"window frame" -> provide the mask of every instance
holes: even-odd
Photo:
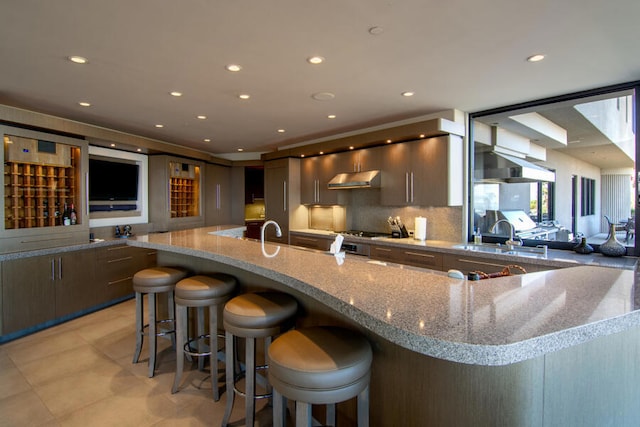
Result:
[[[640,80],[625,83],[551,97],[497,108],[469,113],[468,118],[468,148],[469,152],[467,189],[469,194],[467,198],[468,204],[466,212],[467,218],[467,241],[472,242],[475,228],[473,203],[474,199],[474,175],[475,165],[474,156],[475,150],[474,123],[476,119],[486,116],[518,110],[543,106],[556,103],[571,101],[602,95],[608,95],[616,92],[634,90],[633,103],[634,108],[631,114],[635,139],[635,152],[636,156],[635,175],[640,185],[640,176],[638,163],[640,162],[640,124],[638,118],[640,111]],[[556,249],[572,250],[576,243],[571,242],[545,241],[549,248]],[[640,218],[640,204],[639,185],[635,185],[634,196],[635,203],[634,212],[636,224]],[[633,247],[627,247],[627,255],[640,256],[640,245],[637,238]],[[492,243],[504,243],[505,239],[483,236],[483,240]],[[527,246],[535,246],[540,244],[540,240],[526,240],[522,242]],[[596,249],[600,246],[595,244]]]

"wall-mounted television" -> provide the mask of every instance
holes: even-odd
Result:
[[[89,158],[89,201],[104,201],[123,202],[138,201],[139,181],[139,164],[94,158]]]

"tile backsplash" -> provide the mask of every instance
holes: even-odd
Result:
[[[462,207],[393,207],[380,205],[380,189],[357,189],[349,191],[348,203],[343,207],[313,208],[309,210],[309,227],[316,229],[329,229],[327,225],[330,221],[331,215],[335,215],[335,209],[344,209],[346,223],[344,229],[348,229],[390,233],[390,228],[386,218],[399,216],[409,231],[413,231],[416,217],[421,216],[427,218],[427,240],[461,241],[462,235],[462,219],[463,211]]]

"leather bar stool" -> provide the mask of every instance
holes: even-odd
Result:
[[[204,368],[204,358],[209,356],[212,388],[214,401],[219,401],[218,370],[218,341],[219,307],[230,298],[236,286],[237,281],[234,277],[226,274],[217,273],[209,275],[197,275],[180,280],[176,285],[175,290],[176,318],[176,369],[172,393],[177,393],[183,372],[185,355],[197,357],[200,371]],[[197,313],[197,332],[194,338],[188,339],[188,314],[189,308],[195,308]],[[208,334],[204,330],[204,308],[208,308],[209,319]],[[208,340],[208,345],[205,349],[204,340]]]
[[[234,398],[237,394],[245,397],[245,426],[253,426],[255,417],[255,399],[271,397],[270,387],[267,383],[267,393],[256,396],[255,388],[256,376],[256,369],[266,368],[266,365],[256,367],[255,353],[257,338],[264,338],[264,344],[265,358],[273,337],[285,330],[292,324],[297,310],[297,303],[295,299],[287,294],[279,292],[258,292],[244,294],[233,298],[226,303],[223,313],[223,321],[225,332],[225,340],[227,397],[225,412],[222,423],[223,427],[228,425],[234,403]],[[244,393],[236,388],[235,365],[237,357],[234,345],[237,337],[245,338],[245,388]]]
[[[133,288],[135,292],[136,304],[136,347],[132,363],[138,363],[142,348],[144,334],[149,336],[149,378],[153,377],[156,365],[157,337],[170,335],[173,347],[175,344],[175,332],[173,323],[175,319],[174,298],[174,289],[177,282],[187,276],[187,270],[175,267],[155,267],[142,270],[136,273],[133,278]],[[157,294],[167,293],[169,319],[157,320],[156,305]],[[148,323],[144,325],[144,308],[143,298],[146,293],[148,297]],[[170,329],[158,329],[158,325],[171,324]]]
[[[372,351],[369,342],[362,336],[352,331],[338,327],[321,326],[289,331],[274,340],[268,351],[269,377],[273,390],[273,427],[284,427],[286,399],[296,400],[296,427],[311,427],[311,404],[327,404],[327,425],[335,425],[335,404],[357,396],[357,405],[358,427],[365,427],[369,426],[369,394],[370,368],[372,361]]]

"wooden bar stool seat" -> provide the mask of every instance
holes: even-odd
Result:
[[[285,411],[285,399],[296,400],[296,427],[308,427],[312,425],[311,404],[327,404],[327,425],[335,425],[335,404],[357,396],[358,427],[367,427],[369,423],[369,396],[370,368],[372,361],[372,352],[370,344],[363,336],[350,330],[338,327],[321,326],[288,331],[274,340],[268,351],[269,380],[273,388],[274,427],[284,427]]]
[[[172,393],[176,393],[179,389],[181,379],[183,372],[185,355],[198,357],[199,370],[204,368],[204,358],[209,356],[212,388],[214,401],[219,401],[218,370],[218,343],[219,307],[227,301],[235,290],[237,281],[233,276],[219,273],[208,275],[197,275],[180,280],[176,285],[175,290],[176,318],[176,369]],[[188,314],[189,308],[195,308],[197,312],[197,330],[195,337],[189,338],[188,329]],[[208,334],[204,330],[204,308],[208,308],[209,319]],[[208,341],[205,347],[204,341]]]
[[[267,366],[256,366],[256,339],[264,338],[265,358],[273,337],[290,327],[297,311],[297,303],[295,299],[287,294],[279,292],[257,292],[244,294],[233,298],[226,303],[223,313],[223,321],[225,332],[226,380],[227,400],[222,425],[224,427],[228,425],[234,403],[234,398],[237,394],[245,397],[245,425],[253,427],[255,416],[255,399],[271,397],[270,388],[267,382],[267,393],[257,396],[255,391],[256,375],[256,369],[263,369]],[[241,376],[235,377],[237,355],[234,348],[235,340],[239,337],[245,339],[245,388],[243,392],[236,388],[236,380]]]
[[[136,273],[133,278],[133,288],[136,300],[136,346],[133,358],[133,363],[138,363],[143,344],[143,339],[146,334],[149,339],[149,378],[153,377],[156,366],[157,336],[164,337],[169,335],[175,347],[175,328],[174,289],[177,282],[187,276],[188,272],[183,269],[175,267],[155,267],[142,270]],[[157,320],[156,303],[158,294],[166,294],[168,301],[168,319]],[[148,297],[148,323],[144,324],[144,307],[143,298],[146,293]],[[166,328],[159,327],[164,325]]]

